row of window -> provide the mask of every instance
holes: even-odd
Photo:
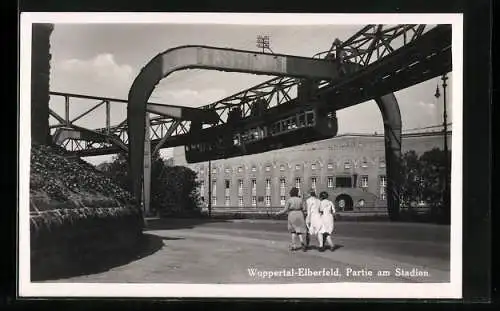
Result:
[[[264,202],[265,206],[271,206],[271,196],[265,196],[265,198]],[[252,196],[251,199],[251,205],[254,207],[258,206],[257,205],[257,196]],[[244,203],[243,196],[238,196],[238,206],[243,207]],[[225,206],[230,206],[231,204],[230,200],[230,196],[225,196]],[[280,201],[281,201],[279,205],[284,206],[286,201],[285,196],[282,196]],[[217,197],[213,195],[212,200],[212,205],[217,205]]]
[[[351,176],[343,177],[345,176],[335,178],[332,175],[327,178],[327,188],[334,188],[335,184],[339,187],[343,187],[348,188],[353,187]],[[286,179],[281,177],[279,182],[280,186],[280,204],[284,205],[287,189]],[[268,207],[271,203],[271,179],[265,179],[265,203]],[[386,175],[379,176],[380,199],[385,200],[385,189],[387,185]],[[242,179],[238,179],[238,197],[239,205],[243,207],[243,187],[244,183]],[[256,206],[256,198],[257,180],[252,178],[251,183],[252,206]],[[225,180],[225,193],[226,205],[230,205],[230,180]],[[217,199],[217,180],[212,180],[212,202],[215,206]],[[361,178],[360,187],[363,188],[368,188],[368,176],[364,174]],[[299,176],[295,180],[295,187],[299,189],[299,194],[301,196],[302,180]],[[311,177],[311,188],[315,190],[317,189],[317,177]],[[202,197],[204,197],[205,191],[205,181],[201,180],[200,183],[200,190]]]
[[[272,124],[269,128],[265,126],[261,127],[257,127],[246,130],[240,133],[235,134],[233,138],[233,143],[236,147],[246,143],[260,140],[270,135],[274,136],[282,134],[299,128],[308,127],[313,127],[315,124],[315,116],[313,111],[308,111],[306,112],[302,112],[284,119],[278,121]]]
[[[265,197],[264,203],[266,207],[272,206],[271,205],[271,196],[267,195]],[[382,200],[386,200],[386,194],[385,189],[381,188],[380,197],[378,197]],[[251,199],[251,203],[252,207],[256,207],[257,205],[257,196],[252,196]],[[238,206],[243,208],[244,204],[243,196],[238,196]],[[280,206],[284,206],[286,202],[286,196],[280,196]],[[231,205],[230,196],[225,196],[225,206],[229,206]],[[216,206],[217,204],[217,197],[213,195],[212,200],[212,205]]]
[[[350,187],[351,185],[352,179],[351,175],[346,177],[337,177],[336,180],[339,187]],[[368,175],[362,175],[360,181],[360,187],[364,188],[368,187]],[[327,179],[327,188],[334,188],[334,177],[330,175]],[[387,176],[383,175],[379,177],[379,182],[381,187],[386,187],[386,177]],[[286,189],[286,178],[280,178],[280,189]],[[318,177],[311,177],[311,187],[316,188]],[[300,188],[302,179],[298,176],[295,180],[295,187]],[[238,190],[239,192],[243,190],[243,180],[239,178],[238,183]],[[256,190],[257,180],[252,178],[251,183],[251,189]],[[266,186],[266,190],[271,188],[271,179],[265,179]],[[230,180],[225,180],[225,188],[226,190],[230,189]],[[214,190],[217,184],[217,181],[213,179],[212,184]],[[204,191],[204,181],[201,181],[201,187],[203,193]]]
[[[271,196],[267,194],[264,198],[264,202],[265,206],[271,206]],[[257,196],[252,196],[251,199],[251,205],[254,207],[258,206],[257,205]],[[243,207],[244,203],[243,196],[238,196],[238,206]],[[280,196],[280,206],[284,206],[286,202],[286,196]],[[230,196],[225,196],[225,206],[230,206],[231,204],[230,200]],[[217,197],[213,195],[212,200],[212,205],[217,205]]]
[[[276,122],[270,127],[271,135],[276,135],[287,132],[292,131],[298,128],[309,127],[313,127],[315,124],[315,113],[312,111],[306,111],[308,112],[303,112]]]
[[[352,168],[352,165],[350,161],[346,161],[344,164],[344,169],[348,169]],[[318,169],[317,164],[313,163],[312,165],[311,163],[311,170],[315,170]],[[296,171],[302,169],[302,165],[298,164],[294,166]],[[361,165],[362,168],[367,168],[368,166],[368,162],[362,162]],[[385,161],[380,161],[380,163],[379,167],[381,168],[385,168]],[[334,168],[334,164],[330,163],[326,165],[328,169],[332,169]],[[280,164],[280,171],[285,171],[287,166],[282,164],[281,166]],[[267,165],[266,167],[265,165],[265,171],[269,172],[270,170],[271,172],[271,165]],[[240,173],[244,170],[242,166],[237,167],[237,172]],[[257,171],[257,167],[252,165],[251,169],[252,173]],[[217,174],[217,168],[212,168],[212,174]],[[231,169],[229,168],[225,168],[225,172],[227,173],[231,173]],[[199,170],[200,174],[204,174],[204,170],[203,168]]]

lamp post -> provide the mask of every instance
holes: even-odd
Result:
[[[447,127],[447,110],[446,91],[448,76],[445,74],[441,77],[443,89],[443,122],[444,154],[445,152],[444,161],[444,166],[445,164],[444,173],[444,182],[443,201],[445,208],[452,208],[449,205],[449,165],[448,150]],[[438,100],[440,96],[439,88],[440,87],[436,86],[436,91],[435,96]]]
[[[448,152],[447,133],[447,110],[446,91],[447,84],[446,82],[448,78],[445,73],[441,78],[443,82],[443,99],[444,103],[443,108],[443,118],[444,134],[445,132],[444,139],[444,148],[446,155],[445,159],[448,160],[448,155],[447,157]]]
[[[208,164],[208,186],[208,209],[209,217],[211,217],[212,203],[212,183],[211,179],[212,173],[211,166],[211,162],[209,159]]]
[[[448,77],[445,73],[441,78],[443,87],[443,112],[444,134],[444,141],[445,163],[445,189],[444,194],[445,196],[444,200],[446,211],[451,208],[449,200],[450,199],[449,184],[449,162],[448,153],[447,130],[447,109],[446,90]]]

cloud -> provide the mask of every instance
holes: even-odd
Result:
[[[66,59],[53,62],[51,73],[51,91],[81,94],[99,97],[109,97],[121,99],[127,99],[129,89],[136,75],[134,68],[127,64],[122,64],[117,61],[113,54],[103,53],[89,59]],[[193,107],[199,107],[221,99],[228,95],[225,89],[208,86],[203,83],[187,83],[192,81],[182,81],[173,84],[168,77],[164,83],[156,88],[149,100],[156,103]],[[104,106],[100,108],[78,121],[78,125],[90,128],[99,128],[105,126],[105,117]],[[77,116],[99,102],[94,100],[76,100],[72,99],[70,107],[70,118]],[[112,104],[111,124],[117,124],[126,118],[126,106],[122,104]],[[51,108],[62,116],[64,113],[64,107],[63,98],[57,98],[51,99]],[[162,87],[163,84],[170,87]]]
[[[402,102],[401,100],[400,107],[403,124],[403,128],[416,128],[428,126],[432,126],[440,123],[440,107],[437,106],[435,102],[419,100],[420,101],[412,101]]]
[[[131,65],[118,63],[113,54],[107,53],[102,53],[88,59],[81,59],[73,58],[53,61],[51,68],[51,73],[50,90],[59,92],[79,94],[100,97],[108,97],[122,99],[126,99],[131,84],[135,76],[135,72]],[[105,126],[105,108],[102,106],[77,122],[78,125],[91,128],[99,128]],[[70,99],[70,118],[74,118],[99,102],[95,100],[82,100]],[[122,104],[112,104],[111,123],[117,123],[123,120],[126,116],[126,107]],[[62,97],[51,97],[51,103],[49,107],[61,115],[64,115],[64,106]]]
[[[229,95],[224,89],[215,88],[201,89],[185,88],[182,88],[173,90],[173,89],[157,91],[152,94],[150,98],[150,102],[156,102],[164,104],[168,104],[181,106],[192,107],[198,107],[209,104],[213,102],[217,101]]]
[[[337,112],[337,116],[339,125],[339,134],[344,133],[366,133],[383,132],[383,120],[379,109],[375,102],[376,101],[368,101],[355,106],[340,110]]]
[[[422,101],[419,101],[418,104],[418,106],[426,111],[426,112],[434,114],[435,113],[437,108],[435,104],[434,103],[430,103]]]
[[[107,53],[99,54],[90,59],[66,59],[52,64],[51,81],[51,89],[63,92],[71,92],[97,96],[117,97],[124,98],[127,94],[135,74],[134,70],[129,64],[118,64],[113,54]]]
[[[116,62],[112,54],[101,54],[92,59],[84,61],[73,59],[65,61],[61,64],[63,69],[67,71],[88,76],[92,76],[97,80],[106,84],[115,84],[120,86],[125,85],[129,85],[133,77],[133,70],[131,66],[125,64],[121,65]]]

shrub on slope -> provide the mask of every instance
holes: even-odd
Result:
[[[111,252],[133,247],[142,234],[142,220],[135,206],[131,195],[88,163],[78,158],[68,158],[61,148],[33,144],[31,152],[30,191],[30,219],[32,278],[39,279],[63,271],[67,273],[72,269],[81,270],[91,261],[102,256],[103,251]]]

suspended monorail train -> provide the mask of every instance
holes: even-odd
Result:
[[[202,121],[192,121],[190,129],[190,143],[185,146],[185,154],[187,163],[195,163],[259,153],[289,147],[295,146],[314,141],[330,138],[337,135],[338,127],[336,112],[322,101],[304,101],[293,100],[289,103],[267,109],[267,102],[261,99],[254,102],[249,116],[244,116],[239,107],[233,109],[229,112],[226,124],[202,129]]]

